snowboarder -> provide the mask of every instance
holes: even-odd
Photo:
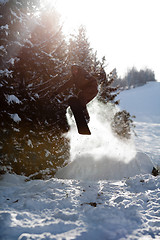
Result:
[[[62,92],[68,88],[72,88],[75,95],[79,100],[83,110],[83,113],[87,122],[89,122],[90,119],[89,114],[86,107],[87,103],[88,103],[97,95],[98,91],[98,87],[96,79],[92,76],[85,70],[81,67],[77,65],[73,65],[71,68],[71,73],[72,75],[70,79],[63,85],[58,89],[58,93],[61,92]]]

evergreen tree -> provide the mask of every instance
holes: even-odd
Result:
[[[31,25],[32,20],[31,20],[35,10],[35,7],[38,1],[34,0],[29,0],[22,3],[16,0],[11,1],[11,0],[3,4],[1,2],[0,7],[2,25],[0,30],[1,36],[1,49],[2,49],[0,57],[1,66],[0,79],[1,83],[0,88],[2,104],[1,105],[1,118],[2,116],[2,112],[5,112],[7,107],[6,97],[12,94],[16,94],[16,91],[14,87],[13,72],[12,68],[17,60],[18,60],[18,56],[19,52],[23,46],[30,32],[29,30]],[[14,107],[10,105],[8,110]],[[34,21],[33,24],[34,26]]]
[[[124,78],[116,78],[118,79],[114,81],[112,85],[114,87],[118,85],[122,90],[132,88],[130,87],[135,87],[142,86],[148,82],[155,81],[156,81],[154,71],[151,71],[153,70],[147,68],[138,70],[134,67],[132,67],[132,68],[128,70],[126,76],[125,74]]]
[[[43,13],[37,20],[37,24],[34,28],[34,31],[31,32],[30,37],[26,41],[24,45],[19,52],[18,59],[12,68],[15,87],[20,95],[20,99],[26,99],[25,106],[32,107],[31,112],[33,116],[29,117],[35,120],[37,118],[41,121],[45,120],[55,122],[57,119],[59,107],[58,102],[54,105],[53,98],[53,93],[57,87],[61,84],[67,76],[66,68],[65,64],[66,54],[66,45],[62,33],[60,25],[55,26],[56,21],[57,17],[56,13],[50,12],[52,13]],[[23,112],[23,117],[28,115],[28,109],[27,112]],[[60,116],[64,115],[64,111],[62,115]]]
[[[69,65],[71,65],[75,64],[79,65],[89,72],[91,72],[93,64],[93,52],[91,48],[90,49],[90,44],[86,35],[86,30],[84,26],[80,26],[78,30],[78,33],[74,35],[71,35],[71,37],[69,41],[68,52],[68,61]]]
[[[9,63],[13,63],[14,59],[14,57],[16,57],[19,50],[23,44],[23,41],[28,38],[28,35],[30,31],[30,29],[34,27],[33,17],[38,6],[38,0],[29,0],[21,2],[22,1],[14,0],[9,0],[4,3],[0,3],[1,24],[2,24],[0,31],[1,35],[1,39],[0,40],[1,46],[3,46],[1,54],[1,67],[6,69]]]
[[[115,97],[118,95],[118,91],[117,93],[118,88],[116,87],[111,87],[112,82],[116,80],[117,76],[116,70],[114,70],[110,73],[107,75],[105,71],[105,57],[103,57],[101,61],[99,60],[97,56],[97,52],[94,53],[92,47],[91,49],[90,44],[86,35],[86,29],[82,26],[80,26],[78,30],[78,34],[76,35],[71,35],[71,37],[69,43],[68,60],[69,64],[77,64],[81,66],[90,73],[97,79],[98,84],[100,88],[98,99],[104,102],[110,101],[114,102]],[[116,105],[119,102],[115,101]]]
[[[111,102],[116,105],[120,102],[115,99],[118,95],[119,93],[119,86],[112,87],[112,83],[117,80],[117,73],[116,69],[114,69],[108,74],[106,74],[105,70],[104,72],[105,58],[102,59],[102,61],[99,76],[99,92],[98,99],[103,102],[106,103]]]
[[[145,68],[147,69],[142,69],[139,71],[134,67],[130,69],[129,69],[127,73],[124,78],[118,83],[122,86],[124,86],[128,88],[142,86],[148,82],[152,81],[156,81],[154,72],[152,70]]]
[[[66,131],[65,108],[61,107],[53,98],[53,92],[57,86],[65,79],[68,74],[65,63],[66,53],[66,46],[65,41],[59,22],[57,13],[43,11],[40,15],[36,1],[30,1],[28,0],[23,3],[16,1],[10,1],[6,4],[2,6],[3,10],[4,16],[6,12],[10,13],[9,17],[5,21],[5,27],[1,28],[3,35],[8,37],[3,39],[4,50],[0,53],[4,60],[0,59],[2,64],[0,89],[2,104],[0,108],[1,125],[0,130],[1,134],[0,147],[1,152],[0,159],[1,170],[8,169],[16,173],[28,175],[33,174],[34,177],[39,177],[44,175],[42,170],[49,168],[47,174],[54,174],[56,168],[63,165],[68,155],[68,142],[65,138],[61,136],[62,128]],[[60,129],[56,126],[55,123],[60,124]]]
[[[133,122],[133,118],[135,118],[135,116],[131,116],[130,113],[125,110],[123,110],[115,113],[114,117],[111,123],[111,126],[113,131],[116,136],[122,139],[129,139],[131,137],[132,131],[135,127],[134,123]]]

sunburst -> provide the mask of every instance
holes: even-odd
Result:
[[[63,21],[63,26],[64,32],[68,34],[69,33],[78,28],[78,26],[83,25],[87,25],[90,20],[89,14],[90,15],[89,9],[91,6],[93,2],[89,0],[90,1],[82,0],[46,0],[48,1],[43,0],[42,3],[46,6],[50,8],[55,8],[59,13],[61,17],[62,23]]]

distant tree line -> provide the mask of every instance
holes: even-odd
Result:
[[[67,97],[70,93],[70,88],[58,95],[54,94],[56,90],[66,82],[70,77],[70,66],[75,63],[83,67],[98,79],[99,91],[98,99],[104,103],[111,102],[114,104],[119,104],[115,97],[119,94],[117,86],[111,86],[117,78],[116,69],[106,75],[105,69],[105,57],[100,60],[97,57],[97,53],[93,51],[86,36],[86,31],[83,26],[79,27],[76,34],[72,34],[68,41],[63,33],[63,26],[61,26],[59,15],[54,8],[49,9],[43,5],[39,5],[41,1],[35,0],[17,1],[19,0],[9,0],[0,4],[0,15],[1,23],[0,32],[1,36],[0,41],[0,122],[0,174],[8,171],[20,174],[24,174],[33,178],[39,178],[53,176],[58,167],[65,165],[69,157],[69,143],[62,133],[69,131],[69,128],[66,117]],[[124,119],[122,112],[118,118]],[[119,125],[114,124],[114,129]]]
[[[139,71],[134,67],[130,69],[129,69],[127,73],[124,78],[118,78],[114,81],[113,86],[115,86],[119,85],[121,89],[128,89],[145,85],[148,82],[152,82],[156,81],[154,71],[151,71],[153,70],[147,68],[139,70]]]

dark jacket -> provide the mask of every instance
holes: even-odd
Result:
[[[62,92],[66,90],[68,88],[73,88],[75,89],[75,93],[83,105],[87,104],[89,102],[97,95],[98,91],[98,87],[96,79],[92,76],[80,66],[77,66],[78,70],[78,72],[75,77],[72,73],[72,77],[62,86],[58,89],[58,92]]]

